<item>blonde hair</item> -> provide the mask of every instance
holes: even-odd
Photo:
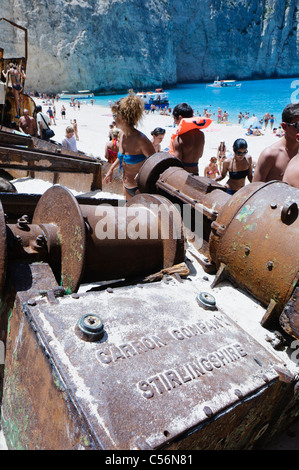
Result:
[[[115,102],[111,107],[112,113],[120,115],[124,119],[125,119],[130,126],[133,127],[140,121],[143,115],[144,109],[144,103],[142,99],[134,94],[133,90],[129,90],[129,94],[125,97]]]
[[[74,127],[71,126],[67,126],[66,129],[66,134],[73,132],[74,132]]]

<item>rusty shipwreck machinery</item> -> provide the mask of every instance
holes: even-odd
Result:
[[[16,117],[15,100],[12,92],[12,88],[8,81],[8,76],[6,79],[2,73],[2,72],[6,72],[8,64],[12,62],[18,66],[26,74],[28,55],[28,32],[26,28],[6,18],[1,17],[0,22],[1,27],[7,22],[13,29],[15,36],[19,30],[23,33],[24,54],[22,56],[14,57],[4,57],[4,49],[0,47],[0,98],[1,96],[0,105],[0,125],[5,127],[18,129],[19,122],[19,118]],[[34,117],[36,105],[33,99],[26,93],[22,92],[20,95],[20,117],[23,113],[24,109],[28,109],[30,115]],[[14,35],[11,39],[12,43],[16,40]],[[22,84],[24,88],[25,78],[23,78]]]
[[[179,162],[157,154],[146,162],[151,168],[144,166],[139,176],[140,187],[156,173],[154,185],[171,188],[171,180],[166,177],[173,171],[180,172],[182,179],[176,178],[176,189],[173,194],[188,201],[204,214],[203,232],[205,256],[210,245],[210,260],[202,262],[200,251],[194,258],[187,245],[180,213],[171,201],[160,194],[140,194],[121,207],[107,203],[96,205],[74,198],[67,188],[54,186],[30,203],[32,216],[16,216],[18,209],[11,210],[8,220],[4,211],[11,206],[8,199],[20,195],[6,194],[0,212],[0,242],[1,344],[5,345],[1,415],[1,425],[9,449],[82,449],[125,450],[248,449],[263,448],[295,420],[298,410],[297,365],[290,355],[290,343],[273,348],[276,333],[260,324],[265,308],[228,283],[221,286],[220,277],[225,272],[247,289],[244,264],[253,263],[251,270],[256,270],[263,299],[266,295],[283,310],[296,284],[294,275],[290,286],[282,288],[273,278],[279,263],[278,252],[270,259],[265,255],[267,271],[262,272],[263,256],[261,263],[251,261],[256,245],[261,252],[266,241],[279,250],[279,229],[286,240],[290,229],[297,224],[295,204],[298,192],[282,184],[255,185],[234,196],[225,195],[221,186],[182,173]],[[291,271],[295,260],[287,259],[286,268]],[[284,283],[293,276],[285,270]],[[269,211],[273,219],[268,222],[264,211]],[[275,230],[275,247],[270,236]],[[250,320],[246,323],[246,305]],[[257,298],[256,288],[249,288]],[[251,236],[244,241],[247,229]],[[211,274],[213,264],[217,275]]]
[[[99,160],[80,151],[74,152],[64,148],[54,140],[46,141],[19,132],[19,119],[16,115],[15,102],[11,84],[2,72],[6,72],[9,62],[15,64],[26,73],[28,57],[28,34],[27,29],[6,18],[0,18],[0,27],[4,30],[4,26],[8,24],[12,28],[5,33],[10,37],[13,45],[16,39],[18,31],[21,31],[24,54],[20,57],[4,57],[4,49],[0,47],[0,159],[1,167],[4,171],[3,177],[12,179],[27,176],[34,178],[37,174],[40,179],[64,185],[78,191],[90,191],[102,189],[102,164]],[[26,78],[22,78],[23,91],[19,94],[20,112],[22,117],[24,109],[28,109],[30,116],[36,118],[36,107],[34,99],[24,91]]]
[[[252,183],[239,190],[233,198],[224,192],[224,187],[204,177],[194,177],[184,170],[180,161],[166,153],[156,154],[146,161],[139,175],[139,188],[141,192],[149,192],[164,195],[174,203],[187,204],[203,215],[203,242],[200,250],[203,255],[200,260],[206,272],[216,272],[213,287],[227,278],[251,294],[267,308],[261,321],[264,326],[271,325],[279,322],[281,327],[294,338],[299,339],[299,312],[297,304],[299,271],[296,254],[296,244],[299,219],[298,218],[299,193],[297,189],[278,181],[272,181],[268,183]]]

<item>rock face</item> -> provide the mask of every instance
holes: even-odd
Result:
[[[217,77],[242,79],[249,78],[295,76],[299,74],[299,14],[296,0],[202,0],[198,2],[189,0],[91,0],[2,0],[1,15],[28,29],[28,60],[26,89],[55,93],[64,90],[73,91],[84,89],[104,92],[127,90],[131,88],[140,90],[175,84],[180,81],[204,81],[213,80]],[[10,46],[15,33],[6,34],[2,21],[0,27],[0,47]],[[21,50],[19,33],[15,38],[16,51]]]

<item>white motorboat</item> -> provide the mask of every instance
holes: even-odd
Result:
[[[94,98],[94,93],[93,93],[88,90],[80,90],[74,93],[71,93],[67,91],[63,91],[59,94],[58,95],[60,99],[65,100],[80,100],[85,99],[83,100]]]
[[[216,88],[229,88],[234,87],[239,88],[241,87],[241,83],[238,83],[234,80],[221,80],[217,79],[211,84],[206,85],[209,87]]]

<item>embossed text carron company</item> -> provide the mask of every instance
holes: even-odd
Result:
[[[163,335],[151,335],[137,340],[124,343],[117,346],[112,344],[111,346],[102,348],[96,352],[96,357],[101,364],[106,365],[114,363],[120,360],[133,358],[135,356],[149,352],[149,351],[167,346],[169,342],[174,340],[183,341],[198,335],[208,334],[214,331],[229,325],[229,323],[220,315],[205,321],[201,320],[196,323],[180,327],[173,328]]]

